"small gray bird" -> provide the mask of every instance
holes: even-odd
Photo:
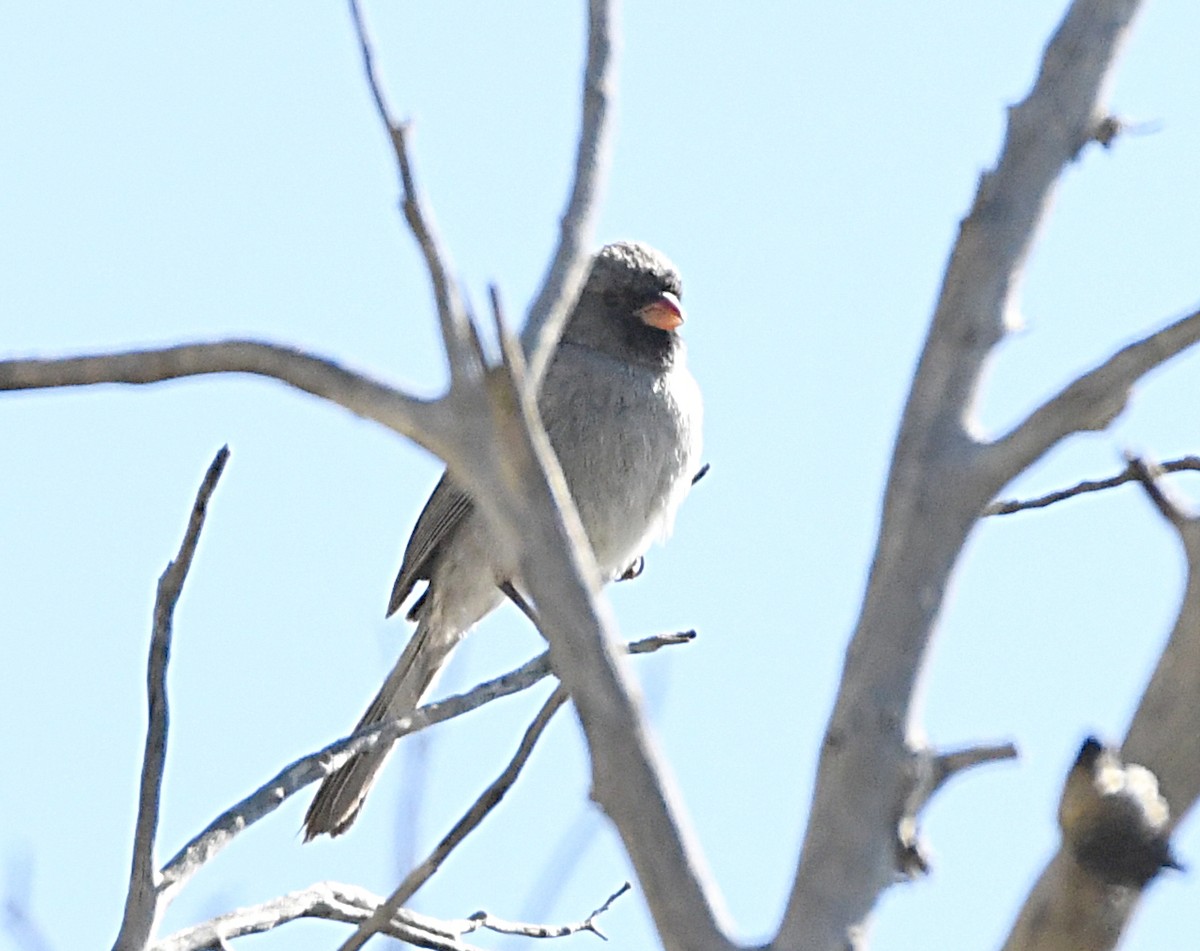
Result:
[[[605,581],[636,575],[648,545],[669,535],[677,509],[697,473],[701,446],[701,400],[698,386],[686,366],[684,344],[677,331],[684,320],[679,273],[663,255],[642,243],[625,242],[608,245],[595,256],[587,280],[545,376],[538,402],[541,416]],[[416,631],[356,729],[408,714],[419,705],[457,644],[476,623],[522,586],[514,566],[501,561],[485,520],[468,497],[445,472],[422,511],[408,543],[388,607],[388,616],[398,611],[419,581],[429,582],[406,616],[417,623]],[[382,749],[357,756],[323,781],[305,817],[305,841],[324,833],[340,835],[355,821],[371,785],[391,750]]]

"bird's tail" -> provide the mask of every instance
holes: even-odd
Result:
[[[412,713],[431,687],[459,639],[431,629],[431,625],[422,618],[408,644],[376,696],[356,726],[355,731]],[[304,821],[304,841],[309,841],[322,834],[340,835],[353,824],[376,777],[391,751],[389,746],[381,746],[369,752],[357,755],[323,781],[306,814]]]

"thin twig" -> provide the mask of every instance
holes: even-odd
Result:
[[[324,778],[354,756],[383,744],[390,745],[400,737],[472,711],[494,700],[528,689],[551,673],[549,655],[547,651],[514,670],[461,694],[436,703],[426,704],[409,716],[391,720],[345,738],[293,762],[253,793],[226,810],[181,849],[164,867],[159,878],[158,890],[164,904],[205,864],[221,851],[243,830],[271,813],[291,796],[308,785]],[[626,652],[633,654],[649,653],[665,646],[688,643],[696,637],[689,631],[650,637],[625,645]]]
[[[381,900],[378,896],[356,886],[326,881],[277,897],[257,905],[241,908],[197,925],[178,931],[154,944],[149,951],[199,951],[223,946],[229,939],[266,932],[295,920],[313,918],[356,925],[374,913]],[[481,951],[476,946],[463,943],[457,937],[464,931],[458,922],[448,923],[402,908],[380,928],[381,933],[431,951]]]
[[[139,793],[139,805],[135,828],[131,878],[121,928],[114,945],[115,951],[141,951],[153,935],[162,906],[156,889],[154,855],[169,722],[166,676],[173,630],[173,614],[193,559],[210,499],[230,454],[227,445],[219,450],[209,467],[197,494],[184,538],[175,560],[168,564],[158,583],[147,672],[148,722]]]
[[[389,900],[397,900],[397,907],[406,903],[441,866],[452,851],[472,832],[476,829],[512,787],[549,722],[566,701],[566,694],[559,686],[549,697],[527,729],[515,754],[503,771],[476,800],[464,815],[442,839],[427,858],[408,875]]]
[[[475,830],[514,784],[549,722],[568,699],[565,692],[560,685],[551,694],[527,729],[515,754],[504,770],[475,801],[464,815],[441,840],[427,858],[409,873],[397,888],[376,910],[369,919],[363,921],[352,935],[340,946],[339,951],[355,951],[363,946],[437,871],[448,856],[469,834]]]
[[[359,887],[326,880],[256,905],[247,906],[171,934],[151,946],[149,951],[203,951],[225,947],[230,939],[266,932],[293,921],[310,918],[353,924],[361,923],[380,907],[381,898]],[[563,937],[587,931],[605,938],[595,920],[632,886],[626,883],[581,922],[562,925],[531,924],[511,922],[485,912],[477,912],[465,919],[443,920],[406,909],[397,909],[379,929],[380,933],[432,951],[481,951],[477,947],[461,941],[461,936],[482,929],[534,938]]]
[[[494,283],[490,283],[488,289],[494,324],[498,336],[501,336],[508,332],[507,327],[508,326],[498,286]]]
[[[462,933],[484,928],[499,933],[540,939],[564,937],[583,932],[591,932],[607,942],[608,939],[596,923],[596,919],[610,908],[614,902],[632,888],[630,882],[625,882],[600,906],[594,910],[582,921],[565,925],[546,925],[507,921],[484,911],[476,912],[467,919],[473,925]]]
[[[1122,471],[1111,477],[1095,480],[1085,480],[1071,487],[1026,500],[997,500],[989,504],[982,514],[986,516],[1003,515],[1034,509],[1042,508],[1073,497],[1116,487],[1138,479],[1133,463],[1129,463]],[[1184,471],[1200,471],[1200,456],[1191,455],[1161,463],[1156,467],[1163,473],[1174,473]]]
[[[424,258],[433,290],[443,336],[450,356],[466,342],[469,334],[465,310],[455,282],[448,277],[448,256],[437,234],[431,213],[427,208],[417,188],[408,151],[407,142],[410,124],[397,120],[387,105],[366,23],[358,0],[349,0],[349,9],[362,57],[365,75],[378,115],[388,134],[396,158],[402,191],[401,209]],[[455,362],[452,358],[451,365],[453,371]]]
[[[530,306],[522,336],[522,342],[529,357],[529,379],[536,390],[555,348],[563,326],[585,278],[588,254],[597,215],[598,197],[607,168],[611,147],[611,99],[615,96],[616,68],[613,38],[615,34],[615,0],[588,0],[588,42],[581,110],[581,124],[572,189],[560,226],[560,241],[539,292]]]

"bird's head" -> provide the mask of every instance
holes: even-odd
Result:
[[[645,244],[636,242],[617,242],[606,246],[596,254],[580,298],[563,334],[564,340],[596,348],[635,363],[662,366],[670,365],[683,345],[677,331],[686,318],[681,303],[681,279],[675,267],[664,255]]]

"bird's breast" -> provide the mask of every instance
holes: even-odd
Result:
[[[701,407],[697,385],[682,363],[665,371],[631,366],[613,360],[584,358],[556,362],[548,375],[540,401],[543,419],[603,575],[610,580],[622,571],[653,542],[669,533],[678,507],[699,464]]]

